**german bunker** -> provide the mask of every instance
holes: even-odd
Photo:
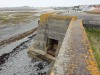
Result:
[[[42,58],[40,57],[44,56],[48,58],[53,59],[57,56],[61,46],[66,33],[68,27],[71,21],[72,20],[77,18],[75,17],[70,17],[62,15],[53,14],[49,13],[50,14],[42,14],[40,17],[39,27],[38,28],[35,41],[33,45],[29,50],[28,53],[32,55],[33,57],[37,57]]]

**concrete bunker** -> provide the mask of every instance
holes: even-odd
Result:
[[[71,21],[72,19],[73,21],[73,17],[69,17],[64,15],[51,14],[50,12],[50,14],[46,13],[48,14],[43,14],[40,16],[40,20],[39,25],[36,36],[35,41],[33,45],[29,50],[28,52],[31,54],[32,54],[33,57],[37,57],[40,56],[44,58],[44,56],[50,59],[55,59],[55,58],[58,54],[64,38],[68,27]],[[76,18],[75,16],[74,19]]]

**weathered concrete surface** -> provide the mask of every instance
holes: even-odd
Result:
[[[53,71],[52,69],[51,75],[100,75],[100,73],[98,69],[97,65],[93,56],[91,48],[88,41],[87,36],[84,29],[82,25],[82,21],[80,20],[74,20],[76,21],[72,21],[70,24],[65,37],[63,42],[59,53],[55,63],[54,66]]]
[[[41,15],[39,26],[36,37],[35,41],[34,48],[37,49],[44,51],[46,51],[46,48],[45,50],[47,41],[48,38],[58,40],[58,48],[59,46],[58,50],[59,49],[62,43],[64,37],[69,24],[71,20],[71,18],[67,18],[67,16],[63,16],[59,15],[60,16],[56,15],[51,14],[53,15],[46,13],[48,14],[45,14]],[[50,16],[47,16],[48,15]]]
[[[35,56],[36,54],[36,56],[39,55],[43,55],[52,59],[56,59],[52,57],[56,57],[58,54],[59,50],[61,46],[66,33],[66,32],[71,20],[76,19],[76,17],[66,16],[59,15],[51,13],[50,14],[48,13],[46,14],[41,15],[39,25],[37,32],[36,38],[35,40],[35,44],[34,42],[33,47],[30,48],[28,53],[29,53]],[[53,49],[54,45],[51,45],[52,44],[51,41],[47,41],[52,39],[55,40],[59,43],[57,44],[56,45],[56,49]],[[50,52],[50,51],[47,50],[50,49],[51,49],[51,52],[51,54],[47,52],[49,52]],[[52,43],[54,44],[54,42]],[[52,47],[52,49],[50,48]]]

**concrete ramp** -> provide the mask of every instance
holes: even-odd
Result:
[[[100,72],[99,71],[93,55],[93,53],[88,40],[85,30],[82,24],[82,20],[74,20],[73,22],[72,20],[69,26],[63,42],[61,47],[57,58],[55,62],[54,66],[52,70],[51,75],[100,75]]]

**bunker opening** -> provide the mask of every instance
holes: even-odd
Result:
[[[47,54],[49,54],[55,57],[56,52],[57,50],[58,44],[58,40],[53,39],[49,38],[47,38]]]

